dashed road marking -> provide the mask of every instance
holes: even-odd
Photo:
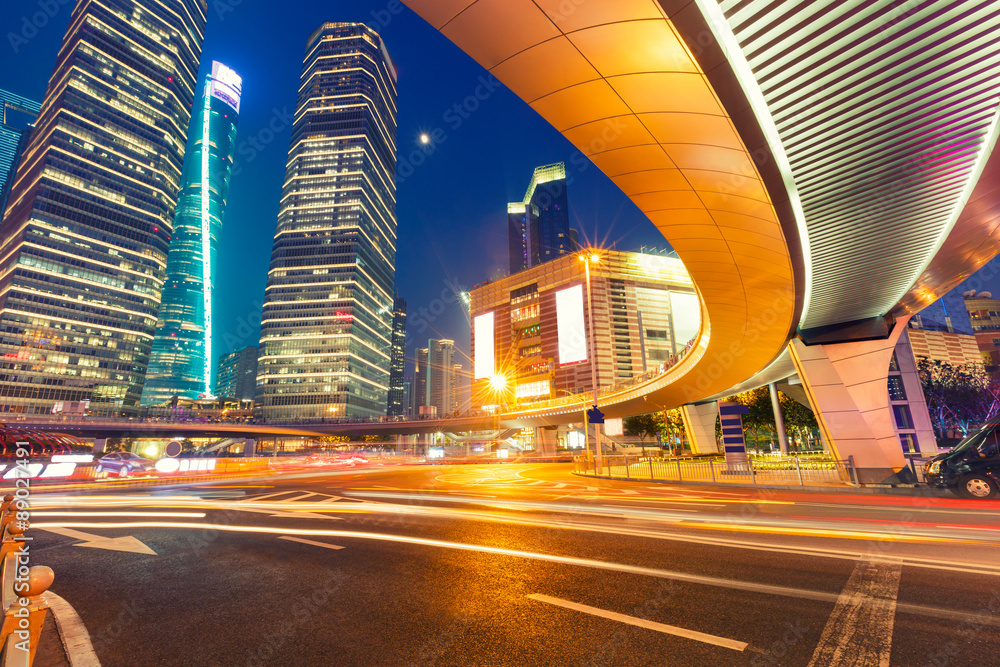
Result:
[[[900,559],[872,559],[858,562],[836,603],[808,667],[889,667],[892,636],[902,565]]]
[[[636,617],[609,611],[557,598],[539,594],[530,594],[527,598],[572,610],[660,632],[742,652],[748,647],[747,643],[709,634],[669,625],[659,623]]]
[[[296,542],[337,550],[343,549],[346,547],[301,538],[290,536],[281,536],[277,539],[281,539]]]

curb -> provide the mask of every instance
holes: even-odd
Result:
[[[838,486],[825,487],[821,486],[811,486],[739,483],[726,483],[678,480],[633,479],[599,475],[594,475],[572,472],[574,476],[586,479],[605,479],[614,481],[653,483],[671,485],[680,485],[725,488],[740,488],[797,491],[803,491],[813,493],[839,493],[859,495],[891,495],[913,497],[944,497],[951,498],[956,497],[947,491],[924,486],[912,486],[860,487]]]
[[[57,631],[64,648],[66,656],[71,667],[100,667],[100,662],[93,648],[89,634],[81,618],[72,606],[65,600],[51,591],[47,591],[44,595],[55,620]]]

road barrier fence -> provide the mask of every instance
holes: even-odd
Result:
[[[3,609],[3,620],[0,626],[0,666],[5,667],[31,667],[37,651],[45,618],[49,607],[44,595],[53,582],[54,576],[52,569],[46,566],[27,566],[28,552],[23,536],[28,527],[28,520],[18,518],[18,512],[27,512],[26,502],[12,494],[6,494],[0,507],[0,553],[2,573],[0,577],[0,597]]]
[[[821,460],[792,457],[772,459],[750,459],[746,465],[728,464],[723,460],[707,457],[680,457],[672,458],[617,455],[603,456],[599,466],[592,453],[574,458],[574,473],[616,479],[648,481],[670,481],[687,482],[795,485],[802,486],[809,484],[839,484],[858,485],[853,459],[841,460],[828,459]]]

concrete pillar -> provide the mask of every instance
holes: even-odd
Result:
[[[783,456],[788,456],[788,440],[783,417],[781,410],[777,388],[775,383],[769,383],[769,390],[775,419],[776,429],[779,441],[780,451]]]
[[[807,346],[799,339],[791,340],[789,351],[831,454],[839,460],[853,456],[860,483],[897,482],[895,474],[906,465],[889,404],[887,386],[888,369],[895,346],[906,325],[908,317],[897,318],[892,331],[886,339],[823,344]]]
[[[94,442],[93,448],[93,452],[95,456],[99,456],[104,454],[107,442],[107,438],[96,438]]]
[[[535,427],[535,433],[536,451],[543,456],[553,456],[556,454],[558,429],[555,427]]]
[[[243,451],[243,457],[254,457],[256,454],[256,440],[248,438],[244,440]]]
[[[682,405],[681,412],[682,419],[693,454],[719,453],[719,449],[715,429],[718,416],[718,408],[716,400],[703,403]]]

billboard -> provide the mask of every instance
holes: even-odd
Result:
[[[219,62],[213,60],[211,79],[209,83],[210,91],[212,96],[223,101],[233,108],[239,114],[242,85],[242,78],[231,69]]]
[[[558,361],[560,365],[580,362],[587,360],[587,340],[583,307],[584,303],[582,285],[577,285],[556,292],[558,351]]]
[[[700,323],[701,311],[698,296],[693,293],[670,291],[670,304],[674,335],[674,354],[678,353],[688,342],[697,335],[700,329]]]
[[[475,352],[474,363],[474,379],[490,378],[495,375],[494,326],[494,312],[489,312],[474,317],[474,348]]]

